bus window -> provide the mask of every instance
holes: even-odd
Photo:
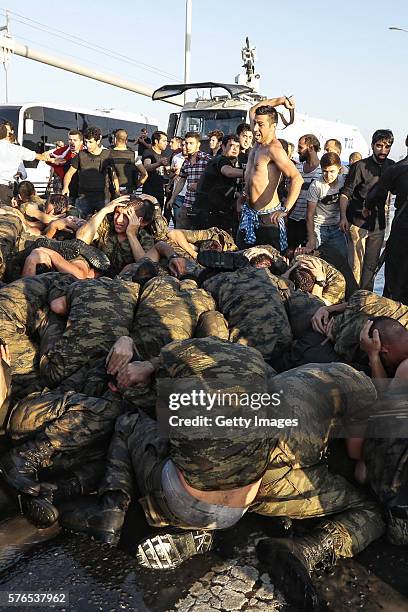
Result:
[[[44,121],[45,143],[46,149],[54,148],[58,140],[62,141],[66,144],[68,144],[68,132],[73,129],[77,129],[76,113],[68,111],[44,107]]]
[[[27,109],[24,114],[23,139],[22,145],[25,147],[38,153],[43,153],[45,150],[44,125],[43,118],[43,107],[32,107]],[[37,167],[39,161],[35,160],[31,162],[25,162],[25,167],[30,168]]]
[[[113,136],[115,131],[119,129],[123,129],[127,132],[128,136],[128,147],[134,151],[136,147],[136,140],[142,128],[147,127],[145,124],[130,122],[113,118],[111,116],[109,126],[111,135]],[[113,144],[113,138],[112,140],[112,146]]]

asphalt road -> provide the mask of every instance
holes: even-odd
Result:
[[[274,588],[265,572],[256,559],[254,544],[268,533],[268,519],[254,515],[245,517],[238,526],[220,535],[216,550],[202,557],[196,557],[176,570],[163,573],[149,572],[138,567],[132,555],[137,540],[146,530],[142,517],[137,512],[129,515],[119,549],[91,541],[84,537],[59,533],[57,528],[39,531],[34,528],[21,517],[12,518],[0,524],[0,591],[15,592],[27,591],[56,592],[69,592],[69,605],[57,606],[60,611],[87,612],[102,611],[116,612],[120,610],[194,612],[242,610],[256,612],[279,610],[288,611],[293,609],[286,605],[282,595]],[[319,593],[327,608],[339,611],[359,610],[397,612],[408,611],[408,550],[391,546],[379,540],[355,559],[340,561],[332,574],[324,574],[316,580]],[[47,610],[42,606],[29,608],[36,610]],[[13,608],[0,607],[1,611]]]

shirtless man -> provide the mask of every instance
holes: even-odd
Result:
[[[249,113],[251,126],[255,136],[256,143],[250,153],[246,168],[245,177],[248,202],[244,204],[237,238],[237,246],[243,249],[256,244],[270,244],[282,252],[287,246],[286,235],[284,219],[297,200],[303,180],[300,174],[285,152],[275,133],[278,117],[275,107],[281,105],[290,110],[295,107],[293,98],[281,97],[262,101],[251,108]],[[288,194],[284,207],[279,201],[277,189],[282,173],[290,182]]]

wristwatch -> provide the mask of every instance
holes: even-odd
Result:
[[[316,284],[321,287],[324,288],[326,285],[327,284],[325,280],[323,279],[315,279],[315,284]]]
[[[174,253],[168,257],[168,261],[169,263],[171,259],[178,258],[181,256],[176,253]]]

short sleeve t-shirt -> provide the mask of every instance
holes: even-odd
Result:
[[[172,160],[172,170],[176,170],[180,171],[182,167],[185,160],[185,158],[183,154],[179,153],[175,155],[174,156]],[[184,197],[186,193],[187,189],[187,183],[186,181],[179,195],[180,196]],[[175,179],[174,183],[176,186],[179,179],[179,177],[178,175]]]
[[[345,179],[343,175],[339,175],[335,185],[331,185],[322,180],[317,180],[313,181],[309,188],[307,196],[307,201],[312,202],[317,204],[314,219],[315,226],[328,226],[337,225],[340,221],[340,208],[339,204],[340,190],[343,186]]]
[[[297,200],[289,216],[291,220],[298,221],[306,219],[307,207],[307,196],[309,188],[311,184],[314,180],[321,180],[322,178],[321,170],[320,165],[310,172],[305,172],[302,167],[304,166],[298,167],[304,181],[301,187],[301,190]]]
[[[143,185],[143,193],[154,196],[158,199],[163,198],[164,185],[167,181],[164,172],[164,167],[160,166],[154,172],[148,172],[148,178]],[[142,160],[144,165],[145,160],[149,160],[153,164],[158,162],[163,156],[162,154],[158,154],[152,149],[148,149],[143,153]]]
[[[111,149],[111,159],[119,181],[120,188],[125,189],[130,192],[137,188],[138,177],[138,172],[136,164],[135,152],[130,149]]]
[[[200,179],[198,184],[195,204],[196,208],[204,209],[215,213],[220,212],[229,212],[234,202],[235,185],[236,181],[234,178],[229,178],[223,175],[221,171],[224,166],[232,167],[233,165],[230,159],[222,155],[218,155],[211,160],[206,167]]]
[[[72,159],[71,166],[77,170],[79,175],[79,194],[92,198],[98,198],[103,199],[108,196],[108,184],[107,169],[112,166],[111,151],[104,148],[98,155],[93,155],[86,150],[80,151],[76,157]]]

